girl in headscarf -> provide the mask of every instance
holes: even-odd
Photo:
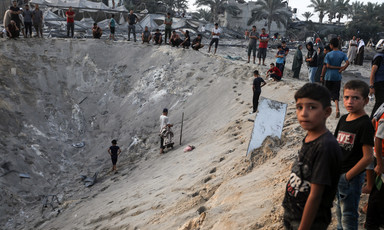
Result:
[[[315,82],[320,82],[320,77],[322,72],[324,61],[324,59],[325,55],[323,51],[324,51],[324,48],[322,47],[318,47],[317,64],[317,69],[315,77]]]
[[[293,72],[293,78],[295,78],[299,79],[299,75],[303,61],[302,49],[302,45],[298,45],[297,49],[293,58],[292,70]]]

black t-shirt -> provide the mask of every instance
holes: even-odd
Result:
[[[155,40],[159,40],[161,35],[162,35],[160,32],[156,33],[158,32],[154,33]]]
[[[286,55],[287,52],[289,52],[289,49],[286,45],[285,49],[283,46],[282,49]]]
[[[315,221],[329,224],[331,220],[331,209],[336,192],[340,174],[341,150],[334,136],[328,131],[315,140],[307,143],[303,140],[302,148],[300,149],[297,160],[294,162],[289,180],[287,184],[283,205],[285,211],[293,221],[300,221],[301,219],[306,202],[310,193],[311,184],[317,184],[325,186],[323,194],[321,198],[320,206],[316,214]]]
[[[260,77],[255,77],[253,81],[254,91],[255,92],[261,92],[261,83],[264,82],[266,82]]]
[[[10,10],[13,11],[11,15],[11,20],[14,20],[16,22],[20,21],[19,15],[17,14],[12,14],[21,10],[19,9],[21,8],[12,6],[11,5]]]
[[[363,156],[362,146],[365,145],[374,146],[374,129],[372,124],[367,114],[352,121],[346,121],[346,120],[348,114],[341,117],[336,128],[334,136],[336,137],[339,144],[342,150],[342,168],[341,173],[345,173],[349,171]]]
[[[129,25],[133,25],[137,22],[136,21],[137,16],[134,14],[130,15],[132,14],[128,14],[128,17]]]
[[[113,157],[117,156],[118,150],[120,149],[119,146],[110,146],[110,149]]]
[[[201,38],[196,37],[193,41],[192,44],[201,43]]]

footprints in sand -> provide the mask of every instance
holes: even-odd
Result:
[[[236,84],[232,87],[234,94],[235,92],[236,98],[234,99],[240,103],[238,104],[244,104],[244,102],[245,101],[241,100],[240,95],[241,97],[242,93],[238,93],[237,88],[237,87],[239,83],[237,82],[233,83]]]

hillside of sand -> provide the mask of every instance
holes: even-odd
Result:
[[[267,67],[245,63],[245,49],[237,47],[219,47],[218,55],[209,55],[204,48],[201,52],[173,48],[166,46],[151,46],[134,43],[93,40],[50,39],[44,40],[33,39],[29,40],[2,40],[0,44],[0,76],[0,136],[0,203],[0,224],[7,229],[216,229],[281,229],[282,199],[291,164],[296,155],[305,134],[296,120],[293,93],[307,81],[307,69],[303,66],[301,80],[292,80],[290,68],[293,50],[288,57],[284,79],[280,82],[267,81],[261,96],[287,103],[288,107],[281,140],[268,137],[252,159],[245,156],[253,125],[248,119],[254,119],[256,114],[250,114],[252,97],[251,83],[253,70],[258,69],[264,73]],[[170,109],[170,122],[174,124],[176,147],[163,155],[159,155],[159,117],[164,106]],[[110,173],[111,163],[107,152],[111,139],[117,139],[122,152],[117,165],[119,172],[115,174]],[[351,66],[344,74],[344,80],[357,78],[367,80],[369,76],[369,62],[362,67]],[[85,187],[80,175],[92,176],[98,172],[97,182],[92,187]],[[57,195],[59,202],[52,202],[53,206],[43,207],[44,199],[48,195]],[[337,123],[333,113],[327,124],[332,132]],[[182,112],[184,116],[182,142],[179,146]],[[267,63],[274,62],[274,50],[269,51]],[[197,148],[191,152],[182,152],[187,145],[193,145]],[[242,60],[228,60],[227,55],[242,57]]]

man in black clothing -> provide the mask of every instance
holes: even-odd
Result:
[[[13,1],[13,5],[10,8],[11,20],[13,20],[16,24],[17,28],[20,28],[20,23],[21,23],[20,19],[19,14],[23,13],[22,12],[19,7],[18,8],[17,1],[15,0]]]
[[[192,42],[192,48],[195,50],[199,50],[199,49],[204,47],[205,46],[201,43],[202,41],[202,36],[203,35],[199,34],[198,35]]]
[[[127,20],[129,24],[128,27],[128,41],[130,41],[130,37],[131,31],[132,31],[134,39],[134,42],[136,42],[136,37],[135,26],[136,22],[137,24],[138,18],[133,12],[133,10],[130,10],[130,14],[129,12]]]

